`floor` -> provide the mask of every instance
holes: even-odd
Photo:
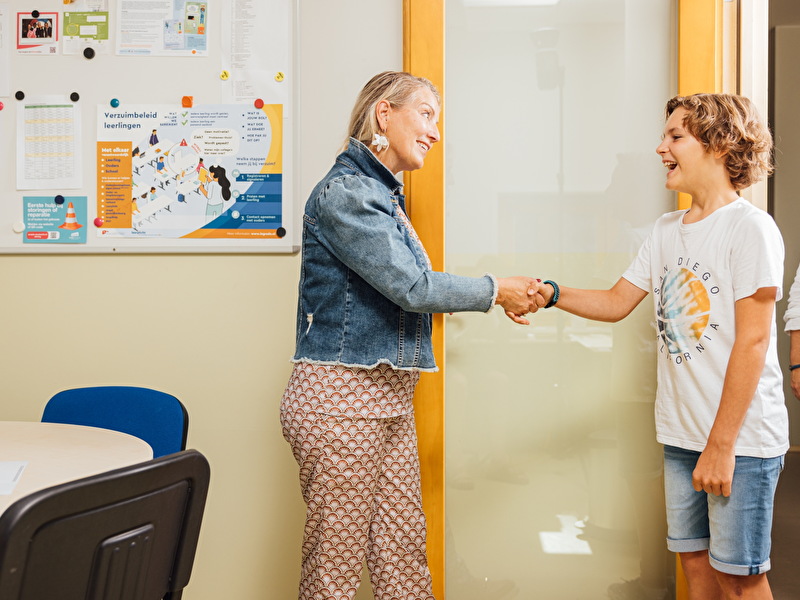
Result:
[[[459,600],[504,600],[535,598],[574,600],[605,599],[608,583],[636,577],[638,570],[638,547],[630,532],[619,528],[619,519],[630,507],[597,505],[598,491],[589,478],[583,486],[574,484],[583,479],[577,474],[587,467],[578,456],[555,458],[542,455],[525,462],[529,468],[513,470],[520,477],[510,477],[509,472],[492,464],[483,469],[472,469],[467,477],[448,477],[448,592]],[[800,572],[797,568],[796,551],[800,535],[800,455],[798,451],[788,453],[776,496],[773,534],[772,567],[769,577],[775,600],[797,600],[800,595]],[[601,524],[613,527],[592,527],[591,519],[585,519],[594,507],[595,513],[602,516]],[[357,598],[372,598],[366,580]],[[509,515],[520,516],[516,526],[509,525]],[[509,555],[508,547],[516,547],[517,551]]]
[[[773,546],[771,554],[772,569],[768,575],[775,600],[796,600],[800,595],[800,572],[797,566],[797,548],[800,541],[800,451],[790,451],[787,455],[784,471],[780,478],[776,495],[773,531]]]

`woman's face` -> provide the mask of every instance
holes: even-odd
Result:
[[[377,154],[380,161],[394,173],[416,170],[423,166],[425,157],[433,144],[439,141],[440,137],[437,125],[439,117],[439,105],[432,91],[426,87],[420,87],[403,107],[384,106],[384,113],[380,113],[381,109],[379,102],[379,122],[384,123],[384,131],[389,143],[389,148]]]

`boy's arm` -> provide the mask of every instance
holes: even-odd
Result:
[[[559,286],[560,294],[555,306],[569,313],[592,320],[608,322],[616,322],[627,316],[646,296],[648,292],[636,286],[624,278],[620,278],[610,290],[589,290],[563,287]],[[549,305],[554,294],[554,287],[548,283],[540,288],[540,292]]]
[[[754,295],[735,301],[735,339],[726,371],[720,404],[706,444],[693,473],[693,485],[695,490],[730,497],[735,461],[735,443],[756,389],[765,364],[765,357],[769,344],[771,328],[777,293],[777,287],[759,288]]]

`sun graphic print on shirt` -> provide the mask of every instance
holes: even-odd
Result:
[[[657,319],[659,334],[669,354],[674,356],[676,362],[682,362],[682,357],[689,358],[691,350],[704,350],[698,343],[709,325],[710,315],[710,300],[708,292],[702,281],[690,269],[678,268],[667,272],[663,278],[660,297],[657,308]]]

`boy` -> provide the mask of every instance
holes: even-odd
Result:
[[[788,445],[788,422],[776,349],[775,302],[781,297],[783,241],[772,218],[737,195],[770,171],[771,137],[748,99],[733,95],[701,94],[671,99],[666,106],[667,119],[662,142],[656,150],[667,170],[666,188],[692,195],[691,208],[662,215],[626,273],[610,290],[585,290],[561,287],[548,280],[541,290],[548,304],[588,319],[615,322],[625,317],[652,290],[658,331],[658,387],[656,405],[657,440],[664,445],[668,548],[678,553],[686,576],[691,600],[772,599],[765,572],[770,569],[769,552],[774,491]]]

